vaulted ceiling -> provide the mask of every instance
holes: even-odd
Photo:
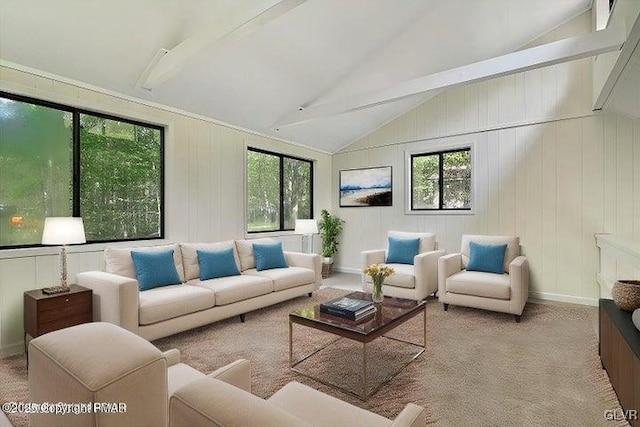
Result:
[[[279,123],[302,108],[389,87],[400,82],[515,51],[527,43],[589,9],[592,0],[180,0],[63,0],[49,1],[27,0],[0,0],[0,60],[36,69],[211,118],[329,152],[334,152],[420,104],[431,94],[417,95],[354,112],[329,116],[277,129]]]

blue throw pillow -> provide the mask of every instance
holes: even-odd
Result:
[[[253,247],[256,263],[256,269],[259,271],[277,268],[284,268],[288,267],[282,248],[281,242],[276,242],[274,243],[253,243]]]
[[[200,272],[200,280],[205,280],[230,276],[240,275],[233,253],[233,248],[227,248],[227,249],[207,251],[205,250],[196,250],[197,254]]]
[[[402,238],[389,237],[388,239],[389,245],[386,263],[391,263],[414,264],[414,257],[418,254],[420,241],[420,238]]]
[[[507,244],[495,245],[484,245],[469,241],[470,253],[469,261],[466,269],[469,271],[477,271],[501,274],[504,273],[503,264]]]
[[[131,251],[131,257],[132,257],[140,291],[168,285],[180,284],[181,282],[175,266],[173,254],[175,250],[170,250],[159,252],[141,252]]]

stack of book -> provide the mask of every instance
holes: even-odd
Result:
[[[376,309],[372,302],[363,300],[362,300],[343,297],[325,302],[320,305],[320,312],[357,321],[375,313]]]

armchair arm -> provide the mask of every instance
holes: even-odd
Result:
[[[415,404],[409,403],[400,413],[391,424],[390,427],[419,427],[426,426],[426,413],[424,408]]]
[[[518,315],[521,314],[528,298],[529,294],[529,270],[528,261],[525,256],[518,256],[509,264],[509,273],[511,285],[511,312]]]
[[[240,359],[222,367],[209,374],[208,376],[238,387],[250,393],[251,391],[251,377],[250,362],[245,359]]]
[[[438,289],[439,297],[442,298],[446,295],[446,279],[452,275],[462,270],[462,257],[460,253],[453,253],[440,257],[438,261]]]
[[[81,272],[76,275],[76,281],[78,285],[92,289],[93,293],[93,320],[112,323],[122,327],[138,335],[139,317],[138,319],[139,304],[138,285],[137,280],[126,277],[104,272],[97,271]]]
[[[414,257],[415,286],[416,294],[424,298],[430,294],[436,292],[438,289],[438,261],[441,256],[445,255],[445,250],[435,250],[437,251],[424,252],[419,254]]]
[[[167,367],[169,367],[177,364],[180,363],[181,355],[180,351],[177,349],[171,349],[164,352],[163,351],[163,356],[164,356],[167,362]]]
[[[385,262],[385,249],[379,249],[377,250],[373,250],[363,251],[361,254],[362,268],[365,268],[373,264],[379,264]]]
[[[315,282],[319,287],[322,283],[322,261],[320,255],[316,254],[311,254],[295,252],[284,252],[286,260],[288,265],[292,266],[308,268],[314,270],[315,274]]]

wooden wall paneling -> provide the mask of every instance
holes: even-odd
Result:
[[[544,117],[543,113],[542,92],[542,73],[540,69],[536,69],[525,72],[524,75],[525,92],[524,97],[525,103],[524,107],[526,120],[535,120]]]
[[[498,82],[499,110],[499,124],[512,123],[516,122],[518,116],[517,109],[518,105],[516,97],[515,80],[515,76],[512,75],[497,78]]]
[[[527,141],[525,157],[526,161],[526,200],[523,205],[526,205],[524,227],[526,231],[524,243],[526,246],[525,250],[530,267],[530,289],[535,292],[539,292],[542,280],[543,228],[543,169],[542,165],[543,147],[543,125],[530,126],[530,134]]]
[[[33,284],[33,288],[38,288],[55,285],[59,285],[60,276],[59,275],[59,255],[49,255],[45,256],[40,256],[35,259],[35,280]],[[72,280],[76,275],[68,275],[68,280]],[[69,263],[71,257],[69,253],[67,255],[67,263]]]
[[[468,131],[478,129],[480,125],[479,110],[479,98],[480,84],[471,84],[463,87],[464,91],[464,101],[463,105],[464,111],[464,124],[463,129]]]
[[[557,154],[558,158],[557,169],[557,203],[558,223],[557,234],[558,238],[557,245],[557,257],[558,283],[562,283],[564,293],[571,295],[580,295],[581,285],[581,262],[582,252],[580,247],[582,234],[581,225],[581,187],[580,183],[581,173],[581,124],[579,120],[567,120],[558,123]]]
[[[531,208],[527,203],[527,176],[528,172],[527,163],[527,147],[532,143],[533,131],[534,127],[530,126],[515,128],[515,192],[514,196],[515,208],[515,231],[514,235],[519,236],[524,242],[528,242],[529,232],[526,221],[527,210]]]
[[[445,91],[447,104],[446,116],[447,120],[446,131],[449,134],[461,132],[465,129],[465,86],[458,86],[446,92]]]
[[[516,133],[515,129],[503,129],[498,131],[499,139],[499,162],[500,166],[499,185],[500,202],[499,207],[499,217],[500,221],[498,234],[509,235],[516,235],[516,202],[515,198],[516,186],[516,171],[518,167],[516,163]]]
[[[500,133],[496,131],[487,132],[487,163],[488,167],[487,176],[487,192],[488,196],[487,211],[488,218],[486,232],[488,234],[500,234],[500,204],[501,200],[500,195],[500,165]]]
[[[2,293],[2,306],[0,312],[2,318],[0,336],[0,341],[2,348],[2,353],[12,353],[18,350],[22,349],[23,337],[23,292],[37,287],[36,282],[36,266],[34,257],[26,257],[24,258],[6,259],[0,260],[0,290]]]
[[[635,214],[633,215],[634,221],[633,227],[634,231],[634,238],[636,241],[640,241],[640,119],[634,120],[633,133],[633,138],[634,142],[633,149],[634,156],[633,167],[634,184],[633,185],[633,198],[634,202],[633,211]],[[640,391],[638,394],[638,398],[640,401]]]
[[[633,134],[632,136],[633,128],[631,120],[621,116],[617,116],[617,148],[616,171],[616,203],[617,207],[616,230],[617,235],[631,239],[633,235],[633,218],[632,214],[633,204]]]
[[[603,155],[604,181],[604,187],[606,190],[604,194],[604,233],[615,233],[617,228],[617,165],[617,115],[610,113],[603,113],[604,124]]]
[[[558,101],[557,82],[557,65],[547,67],[540,69],[541,75],[541,79],[544,83],[542,87],[542,98],[543,118],[549,119],[557,116],[557,105]]]
[[[500,122],[500,109],[499,86],[499,79],[494,79],[486,82],[487,94],[486,102],[487,120],[487,126],[490,127],[497,126]]]
[[[599,287],[595,279],[595,275],[598,269],[599,259],[599,253],[595,244],[594,234],[602,231],[604,224],[604,208],[603,204],[604,196],[603,139],[604,130],[602,116],[582,118],[582,172],[580,177],[582,197],[582,239],[581,243],[582,255],[582,286],[581,295],[595,299],[599,297]]]
[[[176,241],[188,241],[188,235],[190,216],[189,177],[191,172],[189,165],[190,160],[189,155],[188,127],[185,120],[175,120],[166,128],[165,135],[165,234],[168,239]]]
[[[557,293],[557,238],[557,205],[558,207],[557,196],[558,157],[557,148],[557,123],[543,124],[542,149],[542,238],[544,250],[542,256],[542,275],[545,279],[540,285],[540,290],[544,292]]]

